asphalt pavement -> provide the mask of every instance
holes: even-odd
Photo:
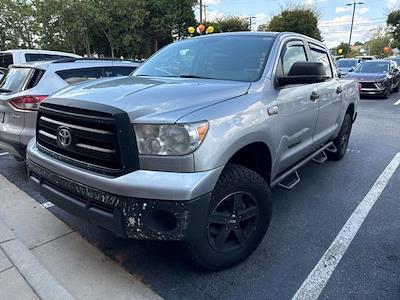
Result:
[[[106,231],[78,219],[53,206],[47,208],[105,254],[121,264],[128,271],[139,278],[163,298],[170,299],[291,299],[326,252],[352,214],[370,191],[377,179],[400,150],[400,105],[394,105],[400,98],[400,93],[395,93],[387,100],[371,98],[361,100],[357,120],[353,127],[347,155],[339,162],[328,161],[321,165],[309,163],[300,170],[301,182],[293,189],[289,191],[278,188],[273,189],[274,210],[272,221],[268,233],[259,247],[248,260],[236,267],[217,273],[200,272],[190,265],[178,243],[164,243],[121,239]],[[400,173],[399,167],[388,182],[338,264],[334,270],[320,296],[321,299],[400,299],[400,203],[399,199]],[[0,154],[0,173],[41,203],[48,202],[29,187],[24,163],[18,162],[9,156]]]

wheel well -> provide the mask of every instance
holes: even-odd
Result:
[[[352,102],[347,109],[346,113],[350,113],[351,114],[351,118],[354,119],[354,105]]]
[[[248,168],[256,172],[261,176],[270,184],[272,162],[271,157],[271,153],[268,147],[265,143],[261,142],[256,142],[246,146],[242,148],[234,154],[228,162],[240,165]]]

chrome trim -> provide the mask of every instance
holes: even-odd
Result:
[[[80,130],[85,131],[102,134],[111,134],[113,135],[114,133],[110,131],[108,131],[97,129],[80,126],[62,122],[48,118],[48,117],[41,116],[40,119],[44,121],[58,125]]]
[[[107,149],[99,147],[89,145],[81,143],[78,143],[74,145],[77,147],[78,147],[90,150],[106,153],[115,153],[115,150]]]
[[[57,140],[57,137],[56,136],[49,133],[45,131],[41,130],[39,130],[38,133],[42,135],[52,139]]]

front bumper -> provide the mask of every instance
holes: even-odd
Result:
[[[46,198],[62,209],[74,215],[113,232],[118,236],[139,239],[162,240],[191,240],[196,239],[206,225],[209,203],[211,192],[195,199],[187,201],[170,201],[129,197],[108,193],[64,177],[41,166],[28,159],[27,163],[29,179],[34,188]]]
[[[366,95],[380,95],[385,93],[386,87],[384,86],[380,86],[376,83],[370,82],[360,82],[362,86],[361,89],[360,93]],[[368,87],[364,86],[368,83]]]

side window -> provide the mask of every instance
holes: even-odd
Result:
[[[103,69],[103,73],[102,77],[112,77],[123,76],[127,76],[133,72],[136,68],[137,67],[129,66],[118,66],[114,67],[104,67]]]
[[[56,74],[60,76],[63,80],[69,84],[72,84],[81,82],[89,80],[93,80],[101,77],[101,68],[82,68],[84,69],[79,69],[65,70],[56,72]]]
[[[43,61],[57,60],[67,58],[71,58],[69,57],[60,55],[46,54],[41,54],[27,53],[26,55],[25,53],[25,58],[26,62]]]
[[[319,49],[313,48],[310,44],[311,50],[311,54],[314,60],[315,61],[323,63],[325,68],[326,74],[326,75],[328,78],[332,78],[333,77],[332,68],[330,63],[329,56],[325,51]]]
[[[282,71],[283,75],[288,75],[290,69],[295,62],[303,61],[307,61],[307,57],[306,52],[304,46],[298,43],[294,44],[289,43],[284,47],[286,47],[283,51],[281,56],[282,64]]]

